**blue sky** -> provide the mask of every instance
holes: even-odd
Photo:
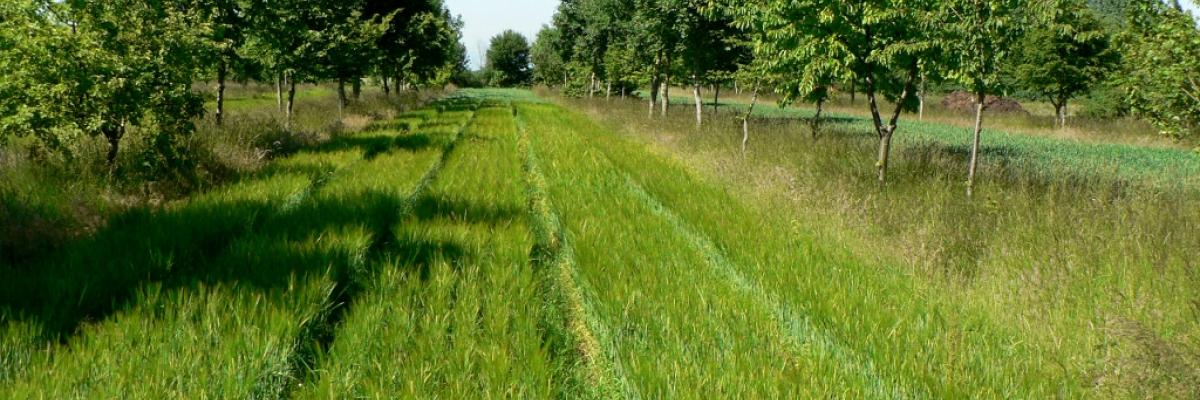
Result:
[[[559,4],[559,0],[447,0],[446,4],[453,14],[459,15],[464,19],[463,42],[467,48],[471,69],[479,68],[482,53],[487,51],[489,38],[507,29],[513,29],[523,34],[532,42],[541,26],[550,22],[555,10]],[[1183,0],[1184,6],[1200,14],[1196,5],[1196,0]]]
[[[463,42],[466,47],[472,70],[478,68],[482,52],[486,52],[490,38],[507,29],[512,29],[523,34],[532,42],[541,26],[550,22],[560,0],[447,0],[446,4],[452,14],[460,15],[464,19]]]

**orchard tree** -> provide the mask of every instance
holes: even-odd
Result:
[[[512,30],[506,30],[491,39],[490,46],[487,52],[488,69],[493,73],[488,82],[496,86],[517,86],[526,85],[530,82],[531,74],[529,54],[530,50],[528,42],[524,36]]]
[[[757,27],[760,33],[756,34],[757,57],[762,63],[760,69],[766,69],[780,78],[774,87],[783,95],[779,102],[781,107],[800,101],[815,103],[817,112],[809,122],[813,137],[818,136],[823,105],[830,95],[830,87],[840,80],[853,79],[855,65],[851,59],[846,47],[854,38],[847,29],[851,26],[853,14],[834,16],[828,14],[822,15],[817,12],[855,12],[838,4],[823,4],[816,2],[798,4],[769,0],[760,0],[743,4],[745,25]]]
[[[1200,31],[1193,16],[1179,8],[1157,3],[1148,3],[1140,6],[1135,10],[1131,19],[1129,32],[1121,37],[1126,46],[1121,81],[1127,92],[1128,100],[1138,114],[1152,123],[1164,135],[1178,139],[1200,135]]]
[[[644,67],[644,73],[649,86],[648,93],[649,109],[652,116],[656,100],[661,106],[661,114],[665,117],[669,108],[669,89],[674,71],[676,70],[674,62],[678,59],[677,55],[681,42],[680,31],[676,25],[686,10],[685,0],[635,0],[632,26],[636,27],[631,34],[631,45],[640,50],[638,58]]]
[[[225,111],[224,107],[226,84],[231,68],[245,74],[249,66],[238,52],[244,41],[247,21],[243,2],[239,0],[195,0],[193,5],[208,26],[207,33],[204,37],[209,47],[209,58],[215,65],[217,86],[214,118],[218,126],[223,123]]]
[[[200,67],[195,63],[202,58],[204,47],[199,16],[182,4],[128,0],[65,3],[21,0],[5,3],[3,10],[5,22],[0,29],[0,41],[13,46],[0,69],[0,113],[0,127],[19,135],[35,135],[52,148],[65,149],[65,140],[77,134],[103,137],[109,146],[106,158],[111,172],[115,172],[122,140],[131,126],[140,127],[147,142],[141,164],[151,176],[175,171],[184,161],[177,150],[181,138],[194,130],[192,120],[203,112],[201,98],[189,89]]]
[[[1111,47],[1109,36],[1099,21],[1081,0],[1053,0],[1054,5],[1046,10],[1050,13],[1044,22],[1025,34],[1015,58],[1015,75],[1025,89],[1037,93],[1048,100],[1056,109],[1056,126],[1062,128],[1066,126],[1067,105],[1069,100],[1089,91],[1096,84],[1102,81],[1119,64],[1118,53]]]
[[[313,29],[324,26],[316,23],[322,19],[315,15],[314,7],[305,0],[251,0],[246,10],[250,29],[246,37],[245,53],[265,68],[275,73],[278,77],[280,90],[286,89],[285,104],[285,122],[289,130],[294,116],[295,95],[297,82],[315,79],[320,73],[317,53],[320,47],[320,41]]]
[[[533,81],[539,83],[549,85],[559,85],[566,82],[566,69],[564,60],[562,59],[561,50],[557,47],[561,37],[558,29],[552,26],[546,25],[538,33],[530,52],[530,56],[533,67]]]
[[[1036,15],[1044,4],[1036,4],[1023,0],[943,0],[939,2],[941,16],[939,25],[942,34],[940,44],[949,58],[948,78],[956,80],[975,95],[975,123],[968,171],[967,194],[972,195],[976,172],[986,96],[997,91],[1003,83],[1001,67],[1010,55],[1010,50],[1018,40],[1026,23],[1032,21],[1023,18],[1022,11]]]
[[[747,52],[747,57],[741,60],[734,75],[735,81],[747,82],[751,83],[751,102],[742,115],[742,132],[741,149],[744,158],[749,137],[749,121],[757,104],[760,90],[766,87],[782,86],[783,79],[773,73],[780,70],[776,43],[774,34],[778,31],[779,20],[766,14],[768,10],[763,1],[750,1],[732,9],[734,23],[744,34],[737,39],[741,42],[736,44]]]
[[[697,127],[703,124],[703,100],[701,94],[701,87],[708,83],[717,83],[736,68],[742,48],[737,45],[740,33],[733,21],[733,0],[689,0],[676,24],[681,39],[680,48],[680,60],[691,80],[695,105],[695,115]]]

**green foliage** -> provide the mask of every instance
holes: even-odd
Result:
[[[72,138],[82,135],[103,136],[110,146],[108,161],[114,166],[119,146],[129,127],[137,127],[148,132],[149,152],[144,158],[148,173],[182,168],[183,159],[176,151],[181,139],[193,131],[192,119],[202,113],[201,97],[189,90],[204,50],[198,15],[170,2],[124,0],[109,2],[80,2],[60,3],[24,1],[5,4],[2,19],[14,21],[0,28],[0,42],[7,42],[11,47],[0,63],[0,126],[6,134],[35,136],[51,149],[67,151]]]
[[[491,72],[487,82],[493,86],[519,86],[526,85],[531,82],[532,74],[530,63],[530,49],[527,39],[521,34],[511,30],[507,30],[492,38],[487,53],[487,69]]]
[[[1126,45],[1121,81],[1127,92],[1127,99],[1137,113],[1150,121],[1165,135],[1176,138],[1200,136],[1200,29],[1191,15],[1162,4],[1146,4],[1138,7],[1126,34],[1120,37]]]
[[[1106,31],[1080,0],[1055,0],[1049,10],[1053,15],[1049,17],[1047,23],[1039,24],[1025,35],[1020,44],[1020,49],[1014,56],[1016,62],[1015,75],[1024,89],[1035,93],[1047,99],[1059,109],[1066,106],[1067,101],[1089,91],[1117,66],[1118,59]]]
[[[533,82],[549,85],[559,85],[566,82],[566,67],[562,55],[562,51],[557,47],[561,41],[561,35],[557,29],[551,26],[544,26],[539,32],[530,51],[530,58],[533,65]]]

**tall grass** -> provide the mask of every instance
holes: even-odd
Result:
[[[227,186],[161,207],[122,214],[93,235],[26,265],[0,269],[4,281],[0,296],[0,321],[5,340],[0,343],[0,397],[26,398],[97,397],[147,398],[243,397],[280,397],[301,381],[329,340],[375,248],[388,229],[406,181],[415,185],[423,170],[415,165],[432,163],[440,152],[435,147],[453,129],[440,125],[454,120],[424,121],[437,113],[402,114],[397,120],[357,134],[345,134],[276,162]],[[417,134],[404,131],[427,123],[431,126]]]
[[[278,109],[272,94],[259,84],[231,90],[225,124],[218,127],[210,114],[196,120],[196,132],[184,140],[180,150],[183,161],[177,175],[148,175],[138,157],[146,145],[146,133],[133,128],[122,142],[118,163],[120,174],[110,178],[104,159],[107,144],[100,138],[84,138],[71,144],[71,158],[42,151],[33,140],[19,140],[0,146],[0,265],[19,265],[71,241],[95,232],[116,214],[136,208],[154,208],[172,200],[210,189],[256,172],[272,160],[322,143],[339,134],[361,130],[373,121],[390,120],[399,112],[427,102],[435,92],[414,92],[388,97],[369,90],[342,115],[329,111],[337,109],[332,90],[318,86],[306,86],[297,93],[296,117],[291,129],[284,129],[283,115]]]
[[[653,194],[685,216],[705,230],[719,247],[735,248],[771,242],[770,221],[790,223],[794,231],[813,238],[819,250],[843,252],[866,263],[853,273],[822,277],[813,298],[839,299],[823,311],[832,327],[845,333],[845,340],[896,353],[883,358],[940,396],[983,395],[1002,397],[1193,397],[1200,392],[1196,367],[1200,364],[1200,272],[1193,250],[1200,247],[1200,194],[1194,185],[1149,177],[1150,182],[1111,171],[1086,170],[1072,164],[1048,165],[1000,154],[984,160],[984,195],[971,202],[961,194],[961,158],[937,143],[906,142],[898,147],[890,185],[882,191],[872,179],[874,140],[851,127],[833,126],[815,142],[800,122],[752,123],[749,154],[740,154],[740,125],[730,117],[714,118],[703,129],[695,129],[690,114],[676,110],[667,118],[647,119],[643,103],[568,101],[605,125],[698,172],[700,177],[731,188],[726,192],[764,210],[735,236],[728,225],[738,223],[722,190],[706,191],[676,182],[686,171],[647,165],[628,155],[631,144],[599,133],[593,140],[617,161],[627,157],[626,168]],[[1047,151],[1064,151],[1066,157],[1098,150],[1077,143],[1047,143]],[[1100,146],[1119,158],[1158,150]],[[901,135],[938,135],[921,129],[947,129],[911,123]],[[881,320],[896,319],[896,327],[865,324],[873,314]],[[1173,178],[1173,172],[1149,167],[1141,173]],[[788,251],[761,249],[749,253],[783,257]],[[904,361],[908,354],[930,354],[921,361]],[[765,279],[764,283],[793,281],[785,276]],[[782,261],[764,263],[774,269],[789,264]],[[870,290],[872,281],[892,283]],[[874,336],[889,331],[892,339]]]
[[[495,105],[481,108],[459,138],[441,168],[431,176],[428,185],[412,193],[399,220],[390,226],[395,239],[382,247],[383,256],[376,261],[376,273],[327,354],[317,382],[299,394],[300,398],[358,397],[547,398],[564,396],[555,376],[558,361],[542,343],[541,309],[537,275],[528,266],[528,252],[532,242],[524,213],[516,146],[516,133],[507,109]]]

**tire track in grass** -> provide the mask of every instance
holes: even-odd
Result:
[[[545,179],[541,172],[528,134],[516,108],[509,103],[518,131],[518,150],[521,155],[535,242],[530,261],[541,277],[548,307],[546,326],[550,346],[556,357],[566,357],[565,365],[568,369],[561,378],[567,388],[578,388],[579,392],[573,393],[574,397],[628,399],[641,399],[640,395],[627,378],[615,353],[611,347],[612,342],[608,329],[596,320],[595,314],[581,289],[575,269],[575,258],[571,244],[548,196]]]
[[[358,296],[366,287],[368,262],[384,256],[388,246],[396,240],[391,230],[391,226],[413,210],[415,201],[434,181],[452,154],[467,128],[475,121],[477,104],[471,110],[470,116],[458,129],[450,140],[442,147],[440,156],[426,171],[400,203],[397,210],[374,227],[376,233],[369,244],[353,255],[350,264],[335,273],[335,281],[324,302],[320,312],[303,322],[300,331],[292,345],[292,350],[287,361],[287,375],[282,379],[267,379],[259,382],[260,392],[256,398],[272,398],[281,399],[290,398],[298,386],[312,381],[318,368],[319,355],[325,353],[336,337],[337,329]]]
[[[842,370],[860,378],[867,383],[866,392],[870,398],[891,399],[927,398],[929,396],[908,393],[902,387],[884,379],[875,367],[873,361],[859,354],[814,325],[808,317],[784,304],[773,294],[742,274],[737,266],[704,234],[691,227],[686,221],[648,192],[628,172],[624,172],[624,178],[628,189],[650,209],[665,220],[683,237],[704,255],[712,272],[724,278],[726,282],[764,306],[769,310],[789,341],[788,345],[796,352],[811,348],[833,359]]]

